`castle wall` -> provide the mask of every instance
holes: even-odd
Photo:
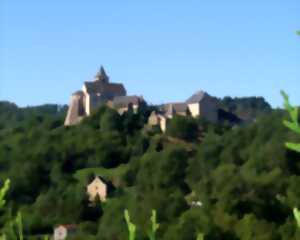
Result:
[[[200,115],[209,121],[213,122],[217,122],[218,120],[218,113],[216,101],[209,97],[206,97],[201,101],[200,106]]]
[[[85,111],[83,107],[84,105],[84,96],[82,95],[72,95],[71,98],[69,107],[66,119],[64,125],[67,126],[73,125],[78,123],[81,121],[85,114]]]
[[[198,117],[200,114],[200,104],[198,103],[191,103],[193,104],[188,104],[188,108],[190,112],[192,117]]]

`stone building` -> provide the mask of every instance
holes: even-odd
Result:
[[[204,91],[198,91],[189,98],[185,102],[173,103],[169,103],[165,104],[160,107],[160,113],[152,112],[148,120],[148,124],[151,126],[159,126],[164,133],[166,131],[168,122],[171,119],[176,115],[197,117],[201,117],[206,120],[212,122],[218,122],[218,104],[216,99],[212,97]]]
[[[68,224],[70,225],[59,225],[54,228],[54,234],[53,239],[56,240],[64,240],[71,235],[75,233],[77,229],[77,225],[73,224]]]
[[[198,91],[189,98],[187,99],[186,103],[190,112],[191,116],[196,117],[202,117],[207,120],[211,122],[217,122],[218,120],[218,103],[216,99],[210,96],[210,95],[203,91]]]
[[[90,202],[94,202],[96,200],[97,196],[100,198],[101,202],[105,202],[107,198],[108,191],[108,187],[106,183],[99,177],[95,177],[93,181],[87,186],[87,193],[89,197],[89,200]]]
[[[132,106],[135,111],[144,101],[141,97],[133,96],[126,96],[126,90],[122,83],[111,83],[103,67],[101,67],[99,71],[96,75],[94,81],[88,81],[83,84],[82,90],[78,91],[72,94],[68,111],[65,121],[65,126],[77,124],[85,117],[91,115],[91,113],[101,105],[106,104],[109,106],[112,105],[121,113],[128,110]]]
[[[175,115],[188,116],[190,115],[189,109],[187,104],[185,103],[168,103],[164,105],[163,106],[163,110],[165,113],[166,117],[170,119],[174,117]]]
[[[166,130],[168,118],[166,116],[155,111],[152,111],[148,119],[148,125],[153,126],[159,126],[162,132],[165,132]]]
[[[132,111],[135,113],[137,113],[138,109],[139,109],[146,105],[146,103],[143,98],[144,97],[136,96],[118,96],[120,97],[115,97],[113,101],[112,102],[112,107],[118,110],[119,114],[123,114],[123,113],[131,110]]]

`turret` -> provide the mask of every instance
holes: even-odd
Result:
[[[109,82],[109,78],[104,69],[103,66],[101,66],[99,71],[98,72],[95,77],[95,81],[101,81],[107,83]]]

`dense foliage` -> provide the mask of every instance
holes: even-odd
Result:
[[[236,115],[240,118],[247,121],[255,119],[257,116],[271,111],[271,106],[266,102],[264,98],[260,97],[250,97],[238,98],[226,97],[220,100],[220,107],[223,109]]]
[[[0,133],[0,180],[11,179],[11,187],[8,194],[7,209],[0,212],[0,227],[9,230],[9,219],[20,211],[22,212],[25,236],[35,239],[44,234],[51,234],[55,225],[75,223],[79,225],[79,229],[73,239],[97,239],[110,240],[127,239],[127,227],[123,215],[125,209],[129,210],[132,223],[137,224],[137,235],[142,239],[146,239],[147,230],[151,227],[149,221],[153,209],[157,209],[157,219],[160,224],[157,234],[157,239],[196,239],[198,232],[205,233],[205,239],[222,239],[295,240],[300,238],[300,230],[297,230],[292,209],[300,205],[300,158],[298,154],[285,148],[284,141],[300,142],[295,134],[286,130],[282,123],[284,116],[282,111],[268,110],[253,122],[247,125],[231,127],[225,124],[212,125],[200,119],[175,117],[170,124],[170,128],[166,134],[144,126],[152,109],[145,109],[137,114],[129,113],[120,116],[114,110],[103,107],[92,116],[84,120],[80,125],[72,127],[62,127],[63,116],[40,111],[28,115],[19,121],[10,121],[5,119],[14,119],[14,110],[9,118],[1,114],[4,123]],[[91,173],[101,174],[113,187],[107,202],[89,205],[85,190]],[[253,106],[260,106],[259,102]]]

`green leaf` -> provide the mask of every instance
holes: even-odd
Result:
[[[294,215],[298,228],[300,228],[300,211],[296,208],[295,207],[293,211]]]
[[[159,228],[159,224],[157,222],[157,217],[156,210],[152,210],[152,214],[150,219],[151,221],[151,230],[148,235],[150,240],[155,240],[156,238],[156,233]]]
[[[23,240],[23,227],[22,220],[22,216],[21,212],[18,212],[16,219],[16,223],[18,230],[19,240]]]
[[[284,106],[286,110],[290,108],[291,107],[289,103],[289,96],[283,91],[281,91],[281,95],[283,96],[284,100]]]
[[[290,142],[286,143],[286,147],[289,148],[289,149],[300,153],[300,144],[294,143],[288,143]]]
[[[204,234],[202,233],[198,233],[197,238],[197,240],[204,240]]]
[[[294,122],[292,122],[285,120],[283,122],[285,126],[296,133],[300,134],[300,127]]]
[[[136,227],[130,220],[129,210],[128,212],[127,208],[124,212],[124,216],[128,227],[129,235],[129,240],[135,240],[136,232]]]
[[[300,126],[298,122],[298,108],[296,107],[291,106],[289,102],[289,96],[283,91],[281,91],[281,95],[283,96],[284,100],[284,106],[285,108],[288,112],[292,121],[290,121],[284,120],[283,123],[285,126],[294,132],[300,135]],[[300,144],[287,142],[289,143],[287,143],[285,144],[287,148],[296,151],[300,153]]]
[[[1,235],[0,238],[0,240],[6,240],[6,238],[7,240],[6,235]]]
[[[298,126],[299,126],[298,119],[298,108],[296,107],[291,106],[289,100],[289,96],[283,91],[281,91],[281,95],[283,96],[284,100],[284,106],[285,108],[288,112],[293,122]]]
[[[5,199],[4,199],[9,189],[10,185],[10,181],[11,180],[7,179],[4,184],[2,188],[0,190],[0,209],[3,208],[6,202]]]

